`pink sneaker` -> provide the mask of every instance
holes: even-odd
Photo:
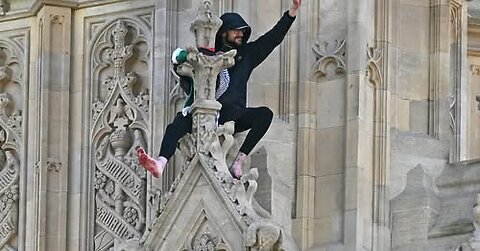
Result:
[[[247,155],[246,154],[242,152],[238,152],[237,156],[236,156],[235,160],[230,167],[229,170],[233,177],[237,179],[241,179],[242,175],[243,175],[242,166],[243,163],[247,157]]]
[[[235,178],[240,180],[243,175],[243,173],[241,165],[240,166],[236,166],[236,167],[233,166],[229,168],[229,170],[232,176]]]

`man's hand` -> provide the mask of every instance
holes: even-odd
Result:
[[[292,8],[298,9],[299,8],[301,4],[301,0],[292,0]]]
[[[289,11],[289,15],[292,17],[295,17],[298,9],[299,9],[299,8],[301,4],[302,0],[292,0],[292,4]]]

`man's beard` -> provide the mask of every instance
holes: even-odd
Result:
[[[226,39],[225,38],[224,44],[229,47],[236,49],[243,45],[243,38],[240,38],[239,42],[236,42],[237,38],[236,37],[233,41]]]

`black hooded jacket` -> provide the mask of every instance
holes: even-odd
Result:
[[[264,61],[271,52],[281,43],[296,17],[290,16],[286,11],[281,18],[273,28],[253,42],[247,42],[251,34],[251,28],[239,14],[235,13],[226,13],[221,16],[223,23],[216,35],[215,51],[226,51],[235,49],[224,44],[221,35],[223,32],[231,29],[245,29],[244,36],[244,42],[237,50],[237,54],[235,57],[235,65],[228,69],[230,77],[230,83],[228,89],[218,100],[222,105],[222,109],[220,113],[220,123],[236,119],[245,111],[247,91],[247,83],[254,68]]]

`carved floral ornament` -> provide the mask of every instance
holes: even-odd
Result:
[[[55,15],[51,14],[50,17],[50,22],[53,24],[63,24],[65,16],[63,15]]]
[[[472,65],[474,64],[470,65],[470,73],[473,75],[480,75],[480,65]]]
[[[314,65],[314,71],[316,76],[322,77],[333,78],[337,74],[345,73],[346,69],[345,58],[345,52],[346,42],[345,38],[340,40],[326,41],[318,41],[314,43],[313,50],[317,59]]]
[[[222,239],[222,238],[210,232],[205,232],[203,233],[202,233],[193,240],[191,246],[191,250],[194,251],[227,251],[228,247]]]

